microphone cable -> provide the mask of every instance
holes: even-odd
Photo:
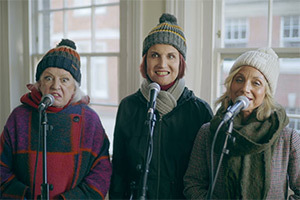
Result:
[[[41,112],[43,111],[39,111],[39,121],[38,142],[37,150],[36,154],[36,158],[34,170],[33,185],[32,199],[34,199],[35,195],[35,190],[36,174],[38,162],[39,153],[40,149],[41,131],[41,124],[42,114]]]
[[[212,143],[210,154],[210,164],[211,168],[210,175],[210,180],[211,186],[210,184],[209,192],[207,196],[207,199],[211,199],[212,197],[213,191],[215,184],[216,181],[214,175],[215,175],[214,170],[214,149],[217,136],[221,128],[224,124],[224,120],[222,120],[217,129],[214,136]]]

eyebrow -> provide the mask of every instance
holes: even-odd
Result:
[[[266,79],[262,74],[262,78],[261,76],[254,76],[251,78],[254,78],[266,81]],[[242,73],[238,72],[235,76],[240,75],[244,77],[246,76]]]

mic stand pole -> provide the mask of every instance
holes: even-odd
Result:
[[[44,110],[43,112],[43,119],[41,123],[43,128],[43,132],[42,130],[43,135],[42,139],[43,155],[43,181],[41,185],[41,199],[44,200],[49,200],[49,193],[50,187],[48,183],[47,182],[47,132],[49,129],[49,127],[47,118],[47,114]]]
[[[149,126],[149,144],[147,152],[147,156],[146,158],[144,174],[143,178],[142,193],[141,197],[138,199],[142,200],[145,200],[146,198],[147,182],[149,170],[150,163],[152,158],[153,146],[153,134],[156,118],[156,116],[153,109],[152,115],[153,114],[147,122],[147,123]]]
[[[229,126],[227,131],[222,151],[219,159],[217,168],[213,179],[213,184],[212,182],[210,189],[209,187],[208,196],[207,200],[208,199],[212,199],[212,196],[216,182],[222,162],[224,154],[229,154],[229,150],[227,149],[228,139],[230,139],[234,142],[235,142],[235,138],[231,136],[232,131],[233,127],[233,117],[229,122]],[[211,159],[213,159],[212,157]]]

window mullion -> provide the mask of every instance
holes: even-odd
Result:
[[[268,9],[268,43],[267,43],[269,48],[270,47],[272,46],[272,31],[273,17],[272,19],[273,13],[273,0],[269,0]]]
[[[87,58],[86,69],[87,76],[87,80],[91,80],[91,57],[89,56],[85,57]],[[91,81],[87,81],[87,92],[88,96],[92,97],[91,96]]]
[[[92,28],[91,33],[91,51],[94,52],[96,51],[96,40],[95,36],[96,38],[95,34],[96,30],[95,15],[95,7],[96,6],[92,5],[91,12],[91,30]]]

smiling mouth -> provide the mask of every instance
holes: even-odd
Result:
[[[161,75],[168,75],[170,73],[168,72],[156,72],[156,74]]]

